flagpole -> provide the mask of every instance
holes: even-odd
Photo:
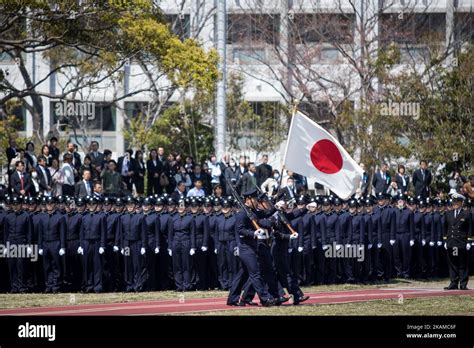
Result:
[[[290,136],[292,130],[294,117],[296,113],[298,108],[299,100],[295,99],[294,98],[293,102],[291,114],[290,128],[289,129],[287,142],[285,148],[282,167],[280,174],[280,179],[278,188],[281,189],[281,187],[283,176],[283,172],[285,168],[286,157],[289,143],[289,134]]]

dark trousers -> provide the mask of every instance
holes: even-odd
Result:
[[[83,240],[81,244],[83,248],[83,276],[84,274],[83,283],[83,291],[88,292],[103,292],[102,273],[102,258],[99,253],[100,241],[98,240]]]
[[[133,291],[137,292],[142,291],[144,287],[145,277],[146,273],[143,264],[144,261],[141,252],[142,243],[139,239],[135,241],[128,241],[128,254],[125,254],[125,271],[126,275],[125,279],[126,285],[126,291],[130,292]]]
[[[0,280],[1,278],[0,285],[0,292],[3,293],[11,290],[10,280],[9,273],[9,267],[7,259],[3,258],[0,258]]]
[[[134,177],[133,180],[133,182],[135,186],[137,194],[144,194],[144,178],[142,177]]]
[[[188,240],[174,240],[172,243],[172,259],[174,276],[176,289],[179,291],[187,291],[192,290],[192,282],[191,284],[193,270],[192,269],[192,258],[189,253],[191,248],[191,242],[188,238]]]
[[[229,290],[228,302],[235,302],[239,301],[241,293],[248,279],[249,280],[257,293],[261,301],[266,301],[272,298],[272,297],[267,290],[262,276],[260,272],[259,257],[258,259],[256,247],[241,243],[239,247],[239,256],[242,266],[237,273],[233,281],[230,291]]]
[[[212,235],[210,239],[209,237],[209,243],[207,255],[208,275],[208,277],[209,285],[211,289],[215,289],[219,287],[220,283],[219,284],[218,273],[218,267],[217,256],[214,251],[216,247]]]
[[[320,241],[316,241],[316,247],[313,251],[314,263],[313,270],[314,268],[314,284],[318,285],[322,285],[324,283],[325,265],[325,261],[324,250],[322,249],[322,245]]]
[[[399,277],[408,278],[409,276],[411,255],[410,238],[409,232],[402,234],[396,234],[396,241],[393,247],[394,266],[396,271],[396,276]]]
[[[313,250],[311,246],[311,240],[304,240],[303,253],[302,251],[303,257],[303,272],[301,272],[303,275],[303,285],[309,285],[313,284],[314,280],[314,255]],[[294,248],[292,252],[295,252]]]
[[[331,255],[328,256],[327,257],[325,253],[326,276],[325,274],[326,284],[334,284],[337,282],[336,281],[337,259]],[[334,244],[331,244],[332,248]],[[324,253],[328,250],[325,250]]]
[[[262,276],[268,287],[268,290],[271,296],[277,299],[280,295],[278,284],[277,276],[275,270],[273,266],[273,259],[271,255],[270,248],[265,242],[258,242],[258,257]]]
[[[151,178],[150,175],[147,179],[147,195],[161,194],[162,192],[161,188],[159,184],[159,178],[155,178],[152,176]]]
[[[123,288],[121,278],[120,272],[119,257],[119,252],[113,252],[114,241],[108,241],[105,250],[103,261],[103,283],[105,291],[117,291]]]
[[[387,281],[392,278],[392,259],[393,255],[392,248],[388,239],[382,241],[382,247],[376,249],[378,250],[377,257],[377,279],[383,279]]]
[[[410,272],[410,274],[411,278],[420,278],[422,274],[423,264],[423,248],[421,244],[421,240],[415,239],[414,244],[411,248]]]
[[[193,264],[195,280],[194,279],[193,284],[197,290],[209,290],[208,266],[208,260],[207,253],[214,253],[214,251],[208,249],[207,251],[203,252],[201,249],[202,244],[198,242],[196,252],[193,258]]]
[[[27,262],[28,262],[27,258],[14,257],[10,257],[7,259],[9,278],[10,276],[11,292],[16,293],[23,293],[28,291],[27,283]],[[3,282],[7,279],[1,279],[1,282]]]
[[[59,255],[60,245],[60,241],[44,241],[43,244],[43,262],[45,278],[46,288],[45,290],[48,292],[52,291],[56,292],[60,290],[60,277],[61,259]]]
[[[430,278],[433,276],[433,272],[435,260],[434,255],[436,246],[430,246],[428,240],[425,245],[426,246],[422,246],[423,263],[422,264],[422,273],[424,278]]]
[[[217,256],[218,271],[219,277],[218,275],[220,285],[223,290],[229,290],[232,284],[233,279],[238,271],[238,260],[236,256],[234,256],[234,252],[233,250],[236,245],[235,241],[221,241],[217,247],[218,251]]]
[[[459,282],[460,288],[466,287],[469,279],[469,252],[465,249],[458,249],[448,248],[447,253],[449,272],[451,284],[457,286]]]
[[[144,288],[148,291],[153,291],[158,290],[158,276],[157,272],[158,256],[155,251],[156,244],[154,240],[150,241],[150,239],[146,251],[145,257],[146,269],[146,279]],[[164,252],[161,249],[160,252]]]
[[[272,246],[271,251],[276,271],[278,281],[279,281],[282,287],[287,289],[289,293],[295,297],[300,297],[302,293],[298,285],[298,279],[296,275],[291,271],[290,266],[288,251],[288,243],[275,242]]]
[[[166,240],[161,240],[160,243],[161,247],[160,248],[160,252],[158,255],[157,276],[158,278],[158,290],[170,290],[174,288],[173,283],[173,279],[170,275],[171,262],[171,258],[168,253],[167,249],[169,248]]]
[[[82,283],[82,264],[80,256],[76,253],[79,246],[79,240],[77,239],[75,240],[68,240],[66,244],[66,253],[64,257],[64,263],[63,272],[64,276],[63,281],[65,288],[69,291],[80,291]]]

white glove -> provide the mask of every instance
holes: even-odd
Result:
[[[390,240],[390,245],[394,246],[393,245],[395,244],[395,240]]]
[[[378,243],[377,246],[377,248],[380,248],[378,249],[382,248],[382,243]]]
[[[468,243],[466,245],[466,250],[469,251],[471,249],[471,245],[472,244]]]
[[[288,248],[288,253],[290,253],[294,250],[292,248]]]
[[[346,244],[345,247],[347,248],[351,248],[351,244]]]
[[[410,240],[410,242],[409,243],[411,247],[414,245],[414,240]]]
[[[298,237],[298,233],[292,233],[289,238],[292,239],[297,239]]]
[[[239,256],[239,248],[238,247],[234,247],[233,252],[234,250],[234,256]]]
[[[422,246],[425,246],[426,244],[426,240],[423,239],[422,242]]]
[[[83,255],[83,248],[82,247],[78,247],[77,252],[77,254]]]
[[[105,251],[103,247],[99,247],[99,254],[101,254],[102,255]]]
[[[373,245],[372,244],[368,244],[368,249],[371,249]]]
[[[303,251],[303,247],[298,247],[297,251],[298,249],[298,252],[302,253],[301,252]]]
[[[195,253],[195,249],[193,248],[191,248],[189,253],[192,257]]]
[[[438,241],[437,244],[438,247],[442,246],[442,241]]]
[[[432,247],[436,244],[432,241],[429,242],[430,247]]]
[[[337,244],[336,247],[336,249],[337,251],[341,249],[342,247],[342,245],[341,244]]]
[[[217,249],[218,248],[214,249],[214,253],[217,255],[218,252]]]
[[[146,250],[143,246],[140,250],[141,255],[144,255],[146,252]]]
[[[261,229],[256,230],[254,233],[254,238],[258,238],[260,236],[265,234],[264,230],[260,228]]]
[[[327,245],[323,245],[322,249],[325,250],[327,250],[329,247],[329,245],[325,244]]]
[[[118,252],[119,250],[118,246],[113,246],[113,250],[114,252]]]
[[[445,241],[444,246],[444,247],[447,251],[447,243]]]
[[[284,207],[285,203],[283,200],[278,201],[275,205],[275,208],[279,210],[280,210]]]
[[[257,239],[260,240],[264,240],[268,238],[264,230],[262,233],[257,234]]]
[[[156,247],[154,251],[156,255],[157,254],[159,253],[159,247]]]
[[[28,256],[32,254],[33,251],[32,250],[30,247],[27,247],[27,254]]]
[[[43,255],[43,249],[39,249],[39,252],[38,250],[39,255]]]
[[[316,249],[316,246],[312,246],[312,250]]]
[[[61,256],[65,255],[65,249],[64,248],[60,248],[59,253],[60,257]]]
[[[203,246],[201,247],[201,251],[205,252],[209,249],[207,247]]]

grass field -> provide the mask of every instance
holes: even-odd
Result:
[[[402,303],[397,300],[377,300],[368,302],[324,305],[292,306],[265,308],[256,308],[241,310],[233,310],[231,315],[448,315],[461,314],[474,315],[474,296],[469,294],[464,296],[453,296],[433,298],[404,299]],[[89,294],[75,293],[49,294],[0,294],[0,308],[6,309],[11,308],[57,306],[61,306],[77,304],[97,304],[155,300],[163,300],[220,297],[226,297],[228,292],[218,291],[202,291],[184,292],[165,291],[163,292],[124,293]],[[391,282],[371,285],[350,285],[313,286],[304,288],[305,292],[316,292],[367,289],[382,288],[428,288],[441,289],[448,284],[448,280],[433,281],[429,282],[400,280],[397,279]],[[195,313],[195,315],[230,315],[229,311],[217,311],[215,312]]]

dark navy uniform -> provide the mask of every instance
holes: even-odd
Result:
[[[431,278],[434,266],[434,253],[435,235],[436,227],[434,221],[434,215],[431,211],[424,214],[424,228],[422,238],[423,262],[422,272],[425,278]]]
[[[198,290],[208,290],[209,288],[207,254],[209,252],[213,253],[213,250],[209,251],[208,252],[209,229],[209,220],[207,216],[203,214],[199,213],[193,216],[195,224],[196,248],[196,253],[193,257],[193,264],[196,278],[193,282],[193,286]]]
[[[120,271],[120,265],[118,251],[118,246],[116,243],[118,231],[118,225],[121,214],[109,211],[105,214],[106,222],[106,243],[104,257],[104,263],[103,267],[104,271],[104,288],[107,291],[116,291],[123,288],[123,286]]]
[[[171,258],[168,253],[167,250],[172,248],[168,242],[168,237],[172,230],[172,215],[165,212],[158,213],[160,230],[159,237],[160,251],[158,259],[158,284],[160,290],[169,290],[174,288],[173,283],[173,277],[172,272],[169,271],[171,267]],[[162,204],[161,202],[158,204]]]
[[[143,266],[142,247],[144,250],[147,243],[147,234],[146,223],[142,214],[125,212],[120,217],[118,222],[119,228],[119,233],[118,237],[121,242],[120,246],[123,251],[125,259],[125,273],[126,291],[142,291],[145,280],[145,276],[143,273]]]
[[[322,237],[323,233],[326,234],[326,230],[324,214],[323,211],[313,215],[313,221],[311,225],[312,229],[312,248],[314,252],[314,258],[315,264],[314,268],[315,272],[314,277],[314,281],[315,285],[320,285],[324,284],[325,280],[325,267],[326,259],[324,255]]]
[[[11,211],[3,218],[4,226],[4,241],[5,245],[11,245],[9,246],[31,244],[32,222],[29,213],[22,211]],[[27,283],[27,258],[23,257],[8,257],[7,261],[10,279],[11,291],[13,293],[23,293],[28,291]],[[14,199],[19,199],[15,197]]]
[[[393,245],[394,265],[398,277],[409,278],[410,265],[411,253],[410,240],[413,240],[414,236],[414,213],[407,208],[395,209],[395,219],[396,223],[395,244]]]
[[[147,240],[148,242],[146,256],[146,272],[148,278],[146,284],[146,289],[149,291],[158,290],[157,265],[158,259],[156,251],[160,251],[160,219],[159,215],[151,211],[144,214],[145,224],[147,232]],[[162,251],[166,253],[166,249]]]
[[[363,214],[353,213],[351,219],[352,231],[351,238],[347,243],[354,246],[358,249],[364,249],[364,260],[358,260],[357,258],[353,258],[349,261],[351,262],[353,281],[364,282],[367,280],[367,275],[366,270],[367,260],[365,256],[368,252],[366,245],[367,244],[365,239],[366,235],[365,219]],[[352,203],[356,206],[359,205],[356,203]],[[349,204],[351,205],[351,201]]]
[[[209,251],[207,254],[208,274],[208,278],[211,289],[215,289],[220,287],[220,286],[217,257],[217,236],[215,232],[215,224],[217,220],[217,215],[210,213],[205,215],[208,221],[209,229],[208,247]],[[204,205],[208,204],[205,200]]]
[[[236,219],[233,214],[229,213],[228,215],[221,214],[215,217],[215,233],[216,239],[217,259],[220,287],[224,290],[229,290],[238,271],[238,259],[234,254],[234,250],[237,246],[237,242],[234,235]]]
[[[61,272],[61,261],[59,253],[60,249],[66,250],[66,220],[64,215],[58,211],[41,215],[39,230],[39,248],[43,250],[43,262],[46,285],[45,292],[59,292],[61,284],[60,282]]]
[[[103,271],[101,255],[99,253],[102,247],[105,251],[106,235],[106,219],[105,215],[94,212],[88,212],[83,215],[82,219],[80,237],[80,246],[83,250],[83,254],[82,258],[83,262],[83,272],[84,276],[83,283],[83,291],[88,292],[99,292],[103,291],[103,282],[102,271]]]
[[[70,291],[77,291],[81,290],[82,276],[82,265],[81,258],[77,251],[80,245],[80,233],[82,221],[82,213],[76,212],[70,212],[65,215],[66,223],[66,246],[64,278],[64,286]]]
[[[378,243],[377,248],[378,252],[377,259],[377,278],[387,281],[391,279],[392,275],[392,259],[393,255],[392,248],[389,241],[395,239],[395,217],[393,209],[388,206],[381,207],[379,206],[374,209],[374,215],[376,215],[378,220],[377,233],[378,236],[377,241]]]
[[[346,249],[352,242],[352,230],[353,226],[351,221],[352,217],[347,211],[341,210],[338,214],[338,222],[337,227],[339,230],[340,244],[342,244],[342,248]],[[338,257],[337,261],[338,267],[338,277],[340,282],[345,283],[347,282],[352,283],[354,280],[353,276],[352,263],[352,258],[344,257],[340,258]]]
[[[330,212],[326,212],[322,215],[324,220],[323,223],[325,228],[322,232],[322,244],[326,251],[328,246],[332,248],[336,245],[340,245],[341,241],[339,233],[338,222],[338,218],[339,216],[335,213]],[[336,284],[336,257],[326,257],[326,274],[325,276],[327,284]]]
[[[172,218],[172,228],[168,237],[168,240],[171,244],[173,268],[176,289],[179,291],[187,291],[192,290],[192,282],[191,284],[193,270],[192,259],[190,253],[191,249],[196,249],[195,224],[194,220],[191,214],[175,214]]]
[[[300,277],[303,285],[310,285],[313,283],[314,275],[314,267],[313,246],[315,246],[316,242],[314,239],[316,238],[316,228],[312,225],[316,222],[314,220],[315,216],[314,214],[306,213],[302,217],[298,218],[297,226],[298,238],[298,248],[303,248],[302,254],[303,258],[302,266],[302,271]],[[299,252],[295,248],[291,248],[293,253]]]
[[[472,243],[472,236],[471,215],[469,211],[460,209],[456,210],[453,209],[445,214],[444,239],[446,243],[450,280],[451,282],[447,289],[457,289],[459,284],[460,289],[467,289],[467,285],[469,278],[469,253],[466,247],[468,243]]]

